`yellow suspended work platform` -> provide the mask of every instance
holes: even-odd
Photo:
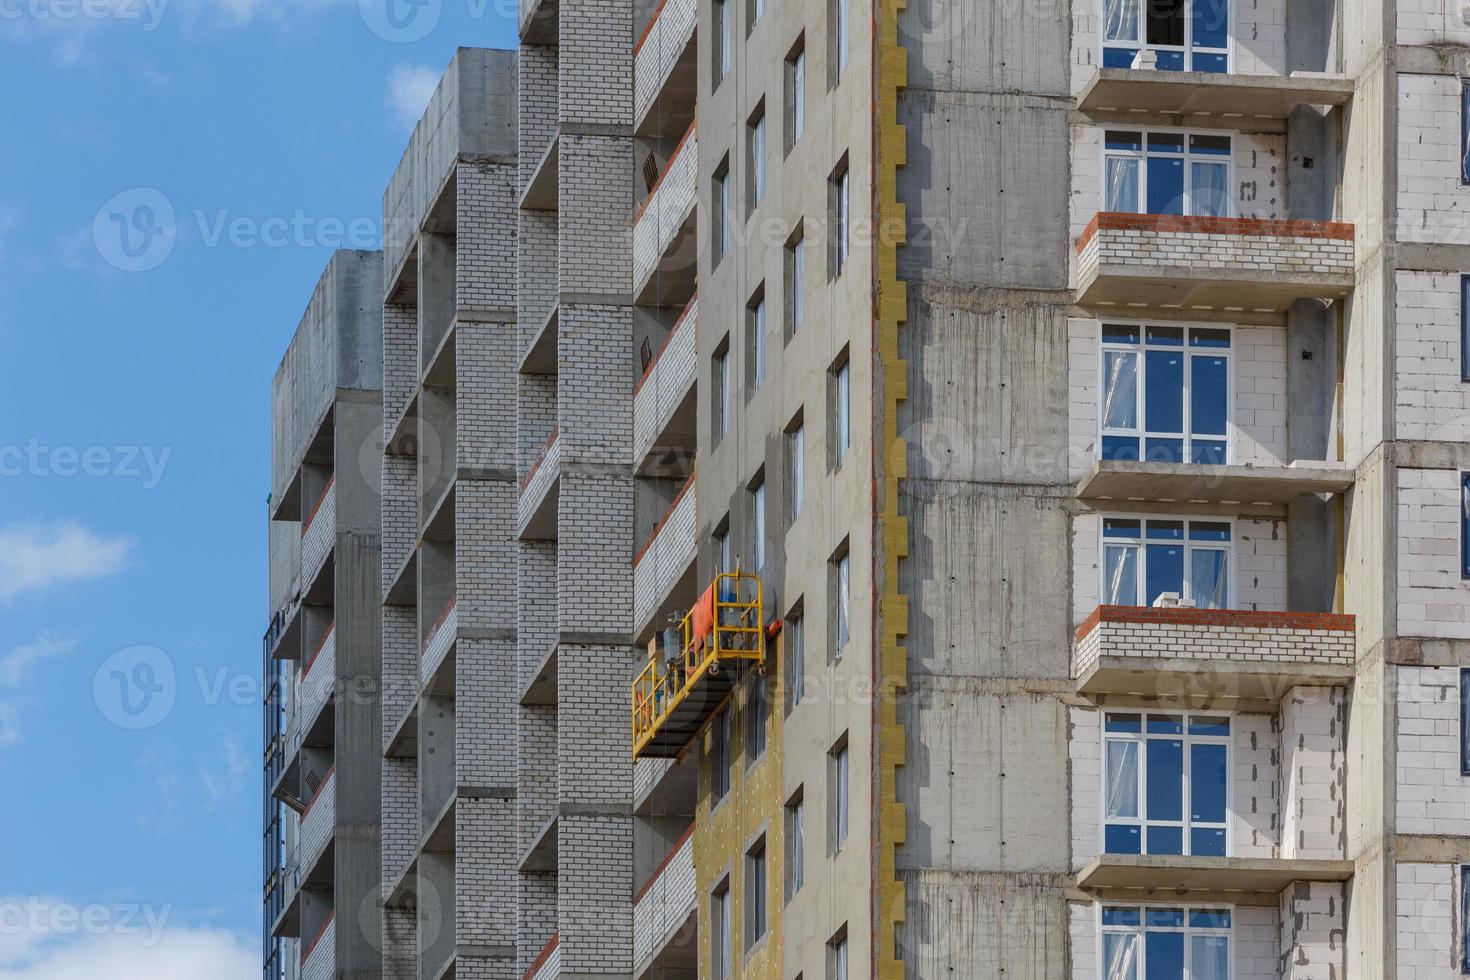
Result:
[[[757,575],[737,571],[719,574],[665,642],[653,644],[648,662],[632,684],[632,729],[634,758],[670,758],[679,753],[723,700],[735,681],[736,664],[764,662],[765,648],[762,585]]]

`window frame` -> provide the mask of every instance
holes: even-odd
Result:
[[[799,603],[787,616],[783,628],[786,638],[783,644],[786,662],[787,688],[785,694],[786,710],[788,714],[802,703],[806,693],[804,611],[803,605]]]
[[[1461,364],[1461,382],[1470,382],[1470,274],[1461,274],[1459,278],[1460,282],[1460,326]]]
[[[847,153],[845,152],[829,178],[830,210],[830,231],[831,239],[829,280],[835,281],[842,276],[851,260],[851,245],[850,240],[851,170]]]
[[[768,308],[765,284],[761,283],[751,296],[746,305],[746,332],[747,370],[746,389],[747,395],[753,394],[764,384],[766,376]]]
[[[752,215],[763,199],[767,187],[766,175],[767,134],[766,119],[766,103],[763,97],[747,120],[746,129],[747,162],[748,178],[746,212],[747,218]]]
[[[1185,202],[1180,217],[1199,217],[1192,206],[1190,164],[1194,156],[1189,145],[1191,136],[1223,137],[1229,140],[1230,152],[1223,157],[1205,156],[1206,160],[1213,163],[1224,161],[1226,169],[1224,185],[1227,193],[1225,213],[1208,217],[1234,218],[1239,216],[1234,183],[1235,175],[1236,131],[1202,128],[1156,127],[1141,126],[1133,128],[1110,124],[1102,127],[1100,148],[1102,164],[1098,175],[1099,211],[1108,212],[1108,186],[1107,161],[1111,156],[1139,160],[1137,194],[1140,209],[1135,212],[1117,212],[1151,215],[1156,213],[1148,210],[1148,139],[1151,134],[1175,134],[1183,136],[1183,151],[1181,155],[1156,153],[1152,155],[1182,160],[1184,167],[1183,192]],[[1110,150],[1107,145],[1109,132],[1138,133],[1141,141],[1139,150]]]
[[[744,875],[742,883],[745,943],[745,952],[750,953],[768,933],[770,921],[768,896],[769,882],[769,868],[767,836],[762,832],[745,852]],[[758,876],[760,881],[752,881]]]
[[[806,110],[806,78],[807,74],[806,51],[806,33],[802,31],[784,58],[785,94],[783,100],[784,108],[785,152],[789,154],[804,134]]]
[[[712,734],[712,747],[710,753],[710,793],[712,800],[712,809],[730,797],[733,783],[730,772],[732,757],[733,728],[730,708],[726,705],[714,720]]]
[[[1184,61],[1182,68],[1177,70],[1185,72],[1202,71],[1194,65],[1195,47],[1193,43],[1194,22],[1192,6],[1197,0],[1180,0],[1185,4],[1184,21],[1185,40],[1183,45],[1169,45],[1151,44],[1146,41],[1147,28],[1146,3],[1139,2],[1138,39],[1134,42],[1106,39],[1107,0],[1098,0],[1098,65],[1107,65],[1106,57],[1109,49],[1133,49],[1137,53],[1151,50],[1157,53],[1181,53]],[[1206,74],[1236,74],[1236,60],[1235,56],[1238,2],[1226,0],[1229,4],[1226,31],[1226,43],[1224,48],[1203,47],[1198,49],[1201,54],[1225,56],[1225,67],[1220,73],[1205,69]],[[1171,71],[1177,69],[1157,69]]]
[[[767,726],[769,707],[769,694],[768,677],[758,674],[752,677],[747,693],[746,707],[744,713],[746,769],[751,768],[765,757],[768,744]]]
[[[1458,471],[1459,480],[1461,517],[1460,518],[1460,561],[1462,581],[1470,581],[1470,470],[1462,470]]]
[[[831,580],[830,662],[835,663],[841,660],[852,640],[852,606],[851,552],[849,541],[845,539],[829,560],[829,573]]]
[[[1164,515],[1160,514],[1104,512],[1098,515],[1098,593],[1099,605],[1110,605],[1107,577],[1106,551],[1108,543],[1106,529],[1108,520],[1136,520],[1140,522],[1140,535],[1136,543],[1138,550],[1136,592],[1139,602],[1134,608],[1150,608],[1147,598],[1147,521],[1178,521],[1185,525],[1183,543],[1186,550],[1181,600],[1193,600],[1189,552],[1197,547],[1201,550],[1221,550],[1218,542],[1211,542],[1192,547],[1189,538],[1190,525],[1194,523],[1228,524],[1230,537],[1225,547],[1226,558],[1227,592],[1222,609],[1235,609],[1237,605],[1237,568],[1238,558],[1235,546],[1239,539],[1236,518],[1232,516]]]
[[[731,395],[733,384],[729,337],[727,335],[717,346],[712,358],[712,382],[711,403],[714,416],[712,430],[716,443],[729,434],[733,402]]]
[[[804,786],[799,786],[784,806],[783,830],[786,847],[783,890],[784,902],[788,903],[804,888],[805,874],[805,811]]]
[[[805,294],[807,269],[807,245],[803,218],[798,224],[785,245],[783,259],[783,305],[784,341],[788,343],[804,325],[806,318]]]
[[[836,88],[840,83],[850,62],[851,52],[851,0],[829,0],[828,6],[829,66],[828,77],[829,91]]]
[[[1179,904],[1148,902],[1100,902],[1094,904],[1097,977],[1107,977],[1107,969],[1104,936],[1108,934],[1137,934],[1139,955],[1133,974],[1134,980],[1142,980],[1146,975],[1147,911],[1151,909],[1179,910],[1184,912],[1184,926],[1180,929],[1156,927],[1155,931],[1173,933],[1177,931],[1183,934],[1186,956],[1181,973],[1182,977],[1190,977],[1191,935],[1227,936],[1228,975],[1234,977],[1237,971],[1237,947],[1235,935],[1235,926],[1238,920],[1238,907],[1228,903]],[[1231,926],[1224,928],[1190,927],[1189,914],[1197,911],[1229,911]],[[1125,909],[1139,909],[1141,924],[1137,927],[1107,926],[1103,924],[1104,908]]]
[[[788,427],[784,433],[785,465],[787,476],[787,493],[786,522],[788,527],[792,526],[804,511],[805,487],[805,459],[806,453],[804,415],[800,414]]]
[[[850,744],[848,733],[844,732],[829,750],[830,779],[829,784],[831,822],[829,826],[829,841],[828,854],[834,856],[840,854],[847,841],[851,826],[851,801]]]
[[[1460,894],[1459,898],[1460,916],[1459,928],[1460,956],[1460,974],[1470,976],[1470,864],[1458,865]]]
[[[752,571],[759,573],[764,569],[767,558],[767,539],[768,535],[767,514],[767,483],[763,467],[750,484],[748,490],[750,497],[752,559]]]
[[[712,267],[717,267],[723,259],[731,250],[733,243],[733,208],[730,161],[727,154],[713,172],[712,229]]]
[[[731,932],[733,927],[732,894],[731,883],[727,872],[709,892],[709,900],[711,931],[711,972],[714,980],[729,980],[733,975],[734,958]]]
[[[831,413],[830,437],[831,469],[835,471],[840,470],[852,446],[851,413],[851,357],[845,347],[830,370],[832,394],[830,399]]]
[[[735,0],[714,0],[712,7],[712,16],[715,22],[713,31],[716,41],[712,52],[713,68],[713,88],[717,90],[719,86],[730,74],[734,46],[733,27],[733,13],[731,6]]]
[[[1150,826],[1169,827],[1177,826],[1175,821],[1149,820],[1146,816],[1147,787],[1146,746],[1150,739],[1159,741],[1177,739],[1183,743],[1183,762],[1180,788],[1181,818],[1177,823],[1182,835],[1182,854],[1172,856],[1193,857],[1191,831],[1196,825],[1190,812],[1192,763],[1191,747],[1196,744],[1221,745],[1225,748],[1226,796],[1225,821],[1199,821],[1199,827],[1223,830],[1226,857],[1234,857],[1232,836],[1235,828],[1233,801],[1235,785],[1233,738],[1237,731],[1237,714],[1229,711],[1155,710],[1140,708],[1104,709],[1100,715],[1100,752],[1099,801],[1096,825],[1099,855],[1115,853],[1107,850],[1106,833],[1109,824],[1139,827],[1140,855],[1161,854],[1167,856],[1166,852],[1150,852],[1147,847],[1147,831]],[[1108,747],[1110,742],[1136,743],[1138,818],[1107,819],[1108,784]],[[1189,718],[1226,718],[1231,732],[1225,735],[1197,735],[1189,733]],[[1179,716],[1183,719],[1183,733],[1150,735],[1147,730],[1149,715]],[[1135,715],[1141,716],[1139,734],[1107,732],[1108,715]]]
[[[1459,673],[1460,720],[1459,724],[1460,746],[1460,775],[1470,777],[1470,668],[1461,667]],[[1469,950],[1466,956],[1470,956]]]
[[[1470,186],[1470,78],[1462,78],[1461,85],[1460,111],[1461,117],[1461,159],[1459,179],[1460,186]]]
[[[1096,458],[1103,459],[1103,439],[1109,436],[1139,439],[1140,461],[1147,462],[1147,446],[1149,438],[1180,439],[1182,444],[1181,461],[1190,465],[1230,465],[1234,463],[1238,429],[1236,418],[1237,390],[1236,352],[1237,334],[1236,325],[1181,321],[1167,323],[1109,318],[1098,322]],[[1217,464],[1194,464],[1192,450],[1196,435],[1192,431],[1192,359],[1196,356],[1221,356],[1226,362],[1225,407],[1225,432],[1222,437],[1198,436],[1203,442],[1225,441],[1225,459]],[[1182,415],[1183,433],[1150,432],[1146,425],[1147,361],[1146,352],[1150,350],[1179,351],[1185,358]],[[1135,411],[1138,427],[1132,431],[1106,428],[1103,398],[1107,390],[1106,356],[1109,351],[1138,354],[1138,368]],[[1190,329],[1225,330],[1230,334],[1230,347],[1192,349],[1187,342]],[[1148,342],[1149,327],[1181,328],[1184,332],[1184,343],[1178,347]],[[1136,344],[1106,341],[1105,336],[1109,325],[1138,328],[1140,341]]]

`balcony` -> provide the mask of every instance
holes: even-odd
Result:
[[[1251,323],[1277,323],[1296,299],[1343,299],[1354,284],[1354,230],[1351,224],[1098,212],[1078,240],[1077,304],[1112,315],[1148,310],[1170,311],[1195,319]]]
[[[671,611],[688,609],[694,599],[695,577],[697,502],[695,477],[691,476],[661,519],[650,538],[634,560],[634,612],[635,634],[644,643],[654,629],[660,628]]]
[[[319,592],[317,580],[327,562],[335,543],[335,477],[321,495],[302,526],[300,551],[301,581],[305,593],[312,594]],[[312,598],[322,598],[314,594]]]
[[[304,881],[312,881],[315,867],[332,843],[336,821],[335,804],[335,771],[333,767],[302,815],[300,821],[298,850],[299,864]]]
[[[561,962],[559,946],[559,935],[554,933],[551,938],[528,969],[524,975],[523,980],[553,980],[559,975]]]
[[[452,597],[424,639],[421,653],[420,676],[421,685],[425,690],[438,686],[435,681],[441,681],[441,671],[447,670],[452,678],[453,661],[449,659],[457,638],[457,597]]]
[[[672,137],[684,132],[694,116],[697,84],[695,35],[697,19],[697,3],[693,0],[661,0],[633,49],[635,132],[641,137]]]
[[[302,947],[299,980],[331,980],[335,973],[335,916],[331,915],[314,938]]]
[[[1077,888],[1107,901],[1217,903],[1278,908],[1282,891],[1299,882],[1343,882],[1353,877],[1353,861],[1329,860],[1108,854],[1096,858],[1078,874]]]
[[[634,218],[633,236],[634,294],[638,305],[681,306],[693,298],[696,272],[695,213],[698,159],[698,144],[695,124],[691,123],[648,196],[643,200]]]
[[[522,540],[555,539],[557,535],[559,481],[562,465],[562,443],[558,427],[554,428],[534,461],[521,480],[518,504],[518,535]]]
[[[1324,462],[1298,462],[1285,466],[1233,465],[1146,462],[1127,460],[1097,461],[1077,486],[1077,498],[1100,503],[1136,502],[1194,504],[1228,507],[1243,515],[1254,512],[1277,514],[1288,504],[1303,494],[1342,494],[1354,485],[1353,471],[1341,465]]]
[[[660,658],[651,653],[648,663],[632,684],[633,759],[677,756],[731,689],[738,665],[759,666],[765,657],[762,581],[755,575],[739,572],[719,574],[679,624],[680,649]]]
[[[1352,681],[1356,656],[1354,616],[1334,614],[1114,606],[1099,606],[1076,632],[1072,671],[1079,693],[1091,697],[1122,696],[1155,698],[1181,706],[1254,707],[1274,710],[1283,695],[1298,685],[1341,686]]]
[[[1237,125],[1246,120],[1258,127],[1263,123],[1283,123],[1295,108],[1305,105],[1344,106],[1351,100],[1355,86],[1351,78],[1324,74],[1256,75],[1100,67],[1078,95],[1077,110],[1095,121],[1137,120],[1142,113],[1157,117],[1181,117],[1170,121],[1173,125]]]
[[[646,475],[693,457],[696,450],[695,386],[697,374],[697,297],[689,303],[634,389],[633,463],[639,475]]]
[[[693,824],[634,897],[634,977],[641,977],[653,970],[660,976],[670,975],[670,971],[693,973],[697,964],[697,944],[694,940],[696,901],[696,881],[693,862]]]
[[[296,716],[293,720],[293,730],[296,734],[293,751],[298,748],[301,741],[311,736],[326,706],[331,700],[336,681],[335,650],[335,624],[331,624],[311,657],[304,663],[298,687],[298,702]]]

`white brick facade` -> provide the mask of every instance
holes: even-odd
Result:
[[[695,910],[696,886],[693,858],[693,834],[685,837],[651,879],[643,885],[634,906],[633,956],[636,975],[641,975],[651,958],[686,927]]]
[[[1348,277],[1353,273],[1354,245],[1350,239],[1297,235],[1217,233],[1099,228],[1087,239],[1077,259],[1077,284],[1080,289],[1111,270],[1135,270],[1140,273],[1165,267],[1188,267],[1225,278],[1267,275],[1284,278],[1326,276]]]
[[[1462,380],[1461,275],[1403,271],[1396,272],[1395,399],[1394,416],[1398,439],[1461,442],[1470,441],[1470,385]]]
[[[1461,82],[1455,75],[1420,75],[1398,74],[1398,142],[1397,233],[1400,241],[1470,244],[1470,188],[1460,184]]]
[[[1425,668],[1395,667],[1397,680],[1396,789],[1397,832],[1404,834],[1470,836],[1470,777],[1461,775],[1461,742],[1460,670],[1453,668]]]
[[[1459,898],[1457,882],[1458,866],[1445,864],[1413,864],[1401,863],[1395,867],[1396,899],[1397,980],[1455,980],[1463,975],[1460,968],[1460,942],[1457,937]]]
[[[642,287],[678,231],[693,213],[696,199],[696,179],[698,168],[698,136],[692,127],[674,155],[668,160],[657,184],[647,200],[641,204],[633,229],[633,281],[636,289]]]
[[[1400,635],[1454,638],[1470,638],[1470,584],[1462,576],[1460,564],[1461,504],[1460,476],[1457,470],[1397,469],[1397,599],[1398,630]]]

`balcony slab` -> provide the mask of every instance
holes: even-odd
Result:
[[[1103,855],[1094,859],[1077,875],[1077,887],[1097,899],[1124,901],[1152,901],[1204,903],[1228,903],[1236,905],[1278,907],[1280,892],[1297,882],[1341,882],[1352,878],[1354,866],[1352,861],[1256,858],[1142,855]]]
[[[1305,105],[1343,106],[1353,99],[1354,80],[1338,75],[1296,73],[1289,75],[1253,75],[1112,68],[1099,68],[1085,85],[1077,100],[1077,109],[1094,120],[1106,122],[1136,119],[1139,114],[1181,117],[1179,124],[1213,121],[1244,120],[1256,123],[1271,121],[1284,122],[1297,107]]]

